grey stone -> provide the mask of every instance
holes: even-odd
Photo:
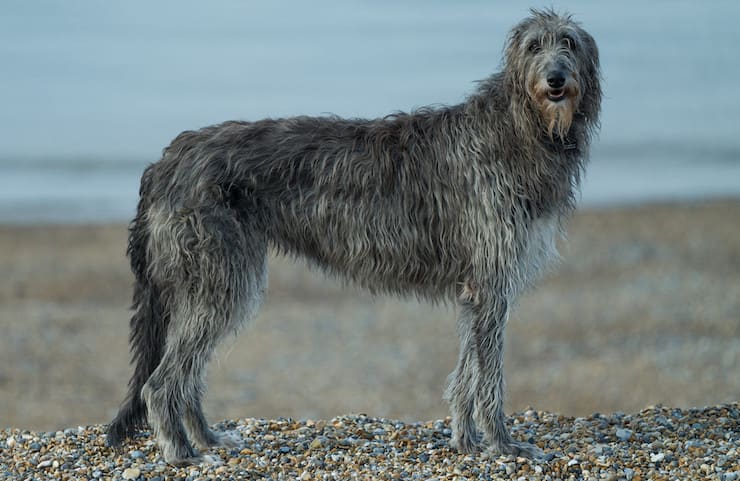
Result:
[[[138,459],[146,457],[145,456],[143,452],[139,450],[135,450],[130,452],[130,457],[134,459]]]

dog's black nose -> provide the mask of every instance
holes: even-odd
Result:
[[[564,86],[565,82],[565,76],[562,70],[553,70],[548,73],[547,80],[548,86],[552,88],[560,88]]]

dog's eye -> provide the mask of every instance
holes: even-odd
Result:
[[[562,39],[562,43],[567,49],[572,50],[574,49],[575,43],[571,37],[566,35]]]
[[[531,41],[530,41],[527,47],[529,52],[534,53],[538,52],[541,48],[540,43],[538,40],[533,40]]]

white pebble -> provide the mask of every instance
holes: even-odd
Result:
[[[127,480],[133,480],[138,478],[140,474],[140,469],[139,469],[135,467],[131,468],[126,468],[122,474],[122,477]]]
[[[650,461],[653,462],[658,462],[662,461],[665,457],[665,454],[661,452],[662,453],[652,454],[650,456]]]

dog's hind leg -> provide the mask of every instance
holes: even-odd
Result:
[[[184,425],[193,442],[198,449],[205,449],[216,446],[236,447],[241,443],[241,439],[233,433],[225,432],[217,433],[210,429],[203,412],[201,400],[205,392],[205,383],[204,378],[205,372],[202,368],[200,373],[194,372],[192,380],[195,384],[195,396],[189,399],[184,411]],[[237,326],[241,320],[247,320],[253,317],[261,305],[267,281],[266,245],[262,246],[263,252],[258,251],[261,240],[255,239],[250,239],[251,250],[255,255],[250,257],[249,265],[243,274],[246,275],[247,289],[247,297],[245,305],[239,307],[243,308],[235,319]]]
[[[130,341],[134,366],[134,373],[129,383],[129,391],[117,415],[108,427],[106,441],[109,446],[117,447],[121,445],[125,438],[134,435],[136,430],[146,425],[147,410],[141,395],[142,388],[160,362],[164,351],[169,315],[164,309],[161,290],[149,279],[147,255],[147,248],[149,241],[149,229],[147,220],[148,200],[147,195],[142,195],[137,211],[137,215],[130,227],[128,253],[136,281],[134,289],[133,304],[135,311],[130,323],[131,327]],[[148,193],[150,186],[149,168],[142,179],[142,191]]]
[[[219,206],[210,206],[205,209],[167,217],[161,230],[153,229],[159,236],[152,249],[159,252],[158,265],[154,267],[154,276],[168,280],[171,287],[168,303],[171,314],[165,350],[162,360],[143,388],[142,393],[147,405],[150,422],[167,463],[180,465],[207,462],[214,459],[203,456],[190,445],[187,433],[200,448],[230,442],[231,438],[214,433],[209,429],[202,411],[201,400],[205,390],[203,375],[211,354],[224,335],[237,329],[246,317],[256,309],[264,291],[266,243],[258,231],[245,224],[229,209]]]

